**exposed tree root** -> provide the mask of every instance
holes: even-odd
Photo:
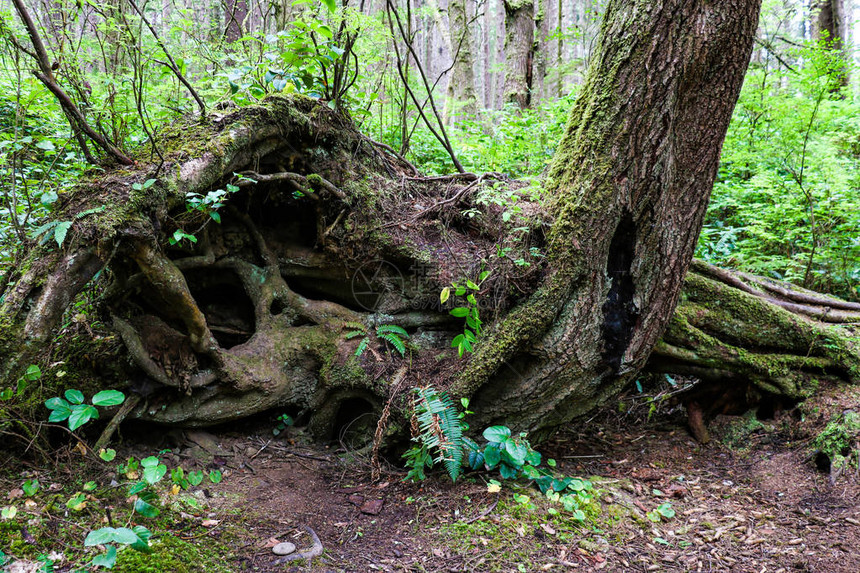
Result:
[[[683,298],[667,331],[655,348],[648,365],[650,370],[691,375],[702,381],[686,395],[691,426],[697,438],[707,440],[705,425],[710,418],[720,413],[740,413],[757,406],[764,415],[807,398],[814,392],[820,379],[829,378],[855,383],[860,381],[860,346],[857,336],[858,315],[852,310],[857,304],[800,290],[794,286],[711,266],[697,260],[687,278]]]
[[[522,210],[507,221],[500,206],[476,204],[474,192],[496,174],[424,178],[382,146],[369,142],[340,117],[315,101],[271,99],[264,108],[253,108],[187,133],[179,129],[162,179],[148,191],[129,191],[131,182],[149,177],[143,170],[110,175],[95,189],[83,189],[67,202],[64,218],[104,202],[115,208],[78,221],[70,232],[69,251],[34,251],[29,268],[7,289],[0,312],[0,349],[7,353],[0,382],[16,381],[21,365],[37,360],[69,304],[101,268],[107,284],[98,307],[124,343],[129,360],[125,374],[141,401],[127,416],[168,424],[204,427],[275,408],[301,413],[315,436],[330,440],[357,417],[382,414],[374,453],[386,422],[396,429],[396,388],[427,383],[473,399],[477,425],[498,421],[524,429],[556,425],[607,400],[635,367],[623,350],[630,341],[606,326],[617,313],[620,327],[639,319],[631,294],[611,289],[630,274],[635,224],[624,219],[610,244],[615,267],[597,274],[605,287],[574,303],[568,298],[572,288],[584,289],[590,274],[571,286],[570,275],[546,265],[544,232],[552,218],[538,206],[521,201]],[[697,262],[688,276],[680,306],[648,363],[654,371],[692,374],[704,380],[687,398],[698,438],[706,439],[706,421],[716,413],[801,400],[815,390],[815,380],[825,376],[857,382],[860,360],[852,323],[860,319],[860,306]],[[447,311],[466,299],[440,304],[439,292],[453,282],[474,281],[485,269],[492,272],[474,293],[488,331],[480,354],[459,360],[450,342],[465,325]],[[231,182],[239,187],[219,212],[220,224],[186,206],[186,192],[204,195]],[[403,358],[375,330],[382,325],[397,325],[409,331],[410,352]],[[198,243],[170,245],[167,240],[178,227],[199,237]],[[575,365],[588,363],[607,384],[593,384]],[[582,320],[582,307],[593,302],[596,315]],[[615,296],[621,303],[607,312],[605,301]],[[481,214],[473,218],[463,215],[464,207]],[[359,343],[369,350],[355,357]],[[522,184],[505,182],[515,192]]]

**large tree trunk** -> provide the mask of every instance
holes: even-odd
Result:
[[[521,108],[527,108],[530,104],[533,68],[533,49],[535,24],[534,19],[534,0],[504,0],[505,20],[505,61],[504,102],[509,103],[515,103]]]
[[[453,60],[452,76],[448,86],[446,105],[446,118],[453,119],[461,118],[474,115],[477,111],[477,97],[475,89],[473,47],[471,27],[467,15],[465,0],[451,0],[448,9],[450,25],[450,47]]]
[[[847,1],[849,10],[846,10],[846,0],[825,0],[816,3],[811,7],[812,29],[812,36],[813,40],[825,42],[828,48],[839,52],[846,63],[851,61],[851,53],[849,47],[851,43],[851,28],[849,24],[851,16],[850,12],[851,4],[850,0]],[[847,87],[849,80],[849,71],[847,65],[838,78],[838,87]]]
[[[750,51],[757,13],[756,2],[676,2],[610,4],[600,46],[546,185],[549,207],[527,204],[508,222],[498,207],[487,207],[474,219],[463,214],[489,177],[420,178],[412,167],[357,132],[348,120],[307,97],[269,97],[262,106],[242,109],[204,124],[189,119],[164,133],[165,164],[111,172],[85,184],[66,201],[57,219],[74,222],[61,250],[35,248],[6,287],[0,313],[0,386],[14,382],[29,362],[42,358],[65,310],[94,275],[105,282],[99,305],[102,320],[118,336],[129,359],[121,375],[145,399],[133,416],[170,424],[210,425],[278,407],[307,420],[316,436],[330,437],[358,414],[377,411],[409,386],[429,384],[472,399],[475,428],[498,420],[518,429],[548,429],[590,410],[622,388],[645,365],[655,344],[652,370],[699,373],[706,382],[690,404],[700,404],[704,392],[724,393],[734,407],[742,385],[747,407],[759,398],[797,400],[809,392],[816,375],[857,380],[860,360],[850,333],[818,322],[857,319],[860,308],[701,266],[687,277],[686,298],[674,313],[716,169],[720,147]],[[476,291],[482,319],[490,326],[471,354],[460,360],[449,344],[464,323],[439,306],[439,292],[452,283],[475,279],[484,270],[492,272]],[[382,325],[397,325],[409,331],[412,356],[402,357],[375,330]],[[227,195],[218,223],[204,210],[186,208],[189,200],[217,190]],[[179,228],[196,236],[197,243],[167,241]],[[106,204],[107,210],[77,216]]]

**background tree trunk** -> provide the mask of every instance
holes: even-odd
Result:
[[[226,0],[225,7],[225,18],[224,16],[225,27],[224,36],[226,41],[230,43],[237,41],[244,33],[243,28],[245,21],[248,16],[248,5],[247,0]]]
[[[448,11],[450,24],[451,52],[454,60],[451,80],[448,85],[446,105],[446,117],[453,118],[468,116],[473,116],[477,111],[477,97],[475,89],[474,64],[471,27],[467,13],[465,0],[451,0]]]
[[[504,0],[505,18],[505,73],[504,102],[517,104],[521,108],[526,108],[530,105],[533,69],[534,17],[534,0]]]
[[[850,62],[852,57],[849,49],[851,42],[851,29],[849,25],[851,18],[850,10],[852,9],[851,0],[825,0],[813,5],[811,12],[812,28],[812,36],[814,40],[824,41],[833,50],[839,51],[846,63]],[[840,87],[848,86],[849,79],[849,71],[847,66],[840,78]]]

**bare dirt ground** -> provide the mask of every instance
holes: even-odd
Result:
[[[160,448],[167,461],[223,470],[224,481],[195,489],[206,510],[193,515],[181,514],[185,526],[152,537],[176,535],[195,544],[216,546],[227,571],[592,571],[735,571],[755,573],[801,571],[854,573],[860,570],[860,481],[854,467],[835,477],[818,471],[811,455],[811,440],[835,414],[858,407],[858,390],[830,389],[798,408],[762,422],[752,416],[717,419],[711,426],[713,443],[699,446],[686,432],[682,408],[660,404],[649,418],[649,400],[635,394],[622,398],[617,407],[574,425],[539,448],[546,456],[555,458],[562,474],[590,477],[595,486],[600,510],[581,524],[541,496],[538,489],[506,484],[499,493],[489,493],[485,481],[495,476],[472,474],[454,484],[437,472],[420,484],[403,483],[404,470],[390,465],[380,481],[372,483],[367,456],[346,452],[336,443],[326,448],[306,443],[299,429],[274,438],[270,421],[207,432],[189,432],[126,445],[119,454],[149,455]],[[293,541],[301,552],[314,544],[305,526],[316,532],[325,552],[311,561],[278,562],[271,549],[276,542]],[[676,514],[655,524],[645,514],[666,502]],[[190,563],[171,570],[206,571],[211,567]],[[529,502],[514,501],[514,495],[528,495]],[[163,442],[176,441],[168,453]]]
[[[833,479],[816,468],[810,456],[809,441],[835,413],[857,406],[857,394],[831,390],[797,410],[780,414],[774,420],[759,422],[753,416],[718,419],[712,426],[714,441],[705,447],[694,442],[685,429],[681,408],[666,408],[647,419],[642,408],[626,415],[605,412],[566,431],[541,448],[545,454],[559,460],[559,470],[569,475],[593,476],[603,508],[597,519],[580,526],[567,517],[550,515],[537,489],[525,491],[533,500],[533,510],[511,500],[512,488],[489,494],[482,475],[454,485],[438,473],[422,484],[401,483],[403,473],[393,468],[379,483],[372,483],[364,458],[311,449],[263,435],[221,435],[221,444],[246,453],[244,468],[235,470],[218,492],[220,511],[228,515],[223,526],[244,529],[235,548],[235,569],[274,571],[291,570],[287,564],[277,564],[269,547],[277,540],[293,540],[300,548],[311,543],[300,527],[307,524],[318,533],[326,552],[310,565],[292,565],[295,571],[545,571],[569,569],[619,571],[771,571],[860,572],[860,483],[854,469]],[[656,524],[645,518],[646,512],[668,500],[677,516]],[[626,407],[636,404],[631,396]]]

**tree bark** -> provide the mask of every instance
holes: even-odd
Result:
[[[452,76],[448,85],[446,105],[446,117],[452,120],[474,115],[477,111],[477,97],[475,89],[474,64],[471,28],[467,14],[465,0],[451,0],[448,10],[450,25],[450,47],[453,60]]]
[[[225,15],[224,19],[225,25],[224,36],[227,42],[230,43],[237,41],[244,33],[243,27],[248,16],[248,5],[247,0],[226,0],[225,7]]]
[[[292,412],[320,438],[330,438],[357,416],[408,403],[399,389],[426,384],[472,399],[473,428],[500,421],[519,430],[548,430],[588,411],[618,392],[640,369],[697,373],[706,381],[689,403],[703,421],[713,413],[700,403],[716,392],[727,407],[760,400],[798,400],[812,391],[815,376],[860,379],[856,341],[838,322],[858,321],[860,306],[700,265],[688,276],[684,300],[674,314],[716,169],[723,138],[751,48],[758,5],[738,0],[690,3],[680,0],[662,4],[611,2],[597,54],[546,184],[549,206],[528,204],[508,222],[499,207],[477,205],[476,194],[492,185],[520,186],[492,174],[421,178],[399,157],[358,133],[349,120],[310,98],[276,96],[228,115],[182,122],[163,131],[164,164],[154,187],[132,186],[153,177],[150,165],[109,173],[68,197],[57,219],[73,221],[63,252],[37,246],[5,290],[0,308],[0,386],[13,384],[28,363],[42,360],[65,310],[96,273],[105,281],[96,313],[122,347],[126,362],[110,357],[117,379],[95,378],[107,387],[126,379],[143,401],[129,416],[162,423],[200,426],[228,421],[276,407]],[[475,303],[487,328],[472,354],[460,359],[450,342],[465,326],[448,309],[468,304],[463,297],[439,307],[441,289],[475,280]],[[217,190],[226,194],[218,222],[204,209],[188,208],[187,199]],[[409,332],[410,355],[402,356],[377,328],[394,324]],[[167,241],[178,229],[195,235],[197,243]],[[75,215],[101,205],[108,209],[83,217]]]
[[[532,78],[533,70],[534,16],[534,0],[504,0],[505,18],[505,68],[504,101],[508,103],[514,103],[523,109],[529,107],[531,99]]]
[[[824,42],[829,49],[839,52],[846,63],[851,61],[851,55],[849,50],[851,31],[849,26],[850,14],[846,11],[845,0],[827,0],[819,2],[812,7],[812,39]],[[848,66],[840,75],[838,83],[839,87],[844,87],[848,85],[849,79]]]

